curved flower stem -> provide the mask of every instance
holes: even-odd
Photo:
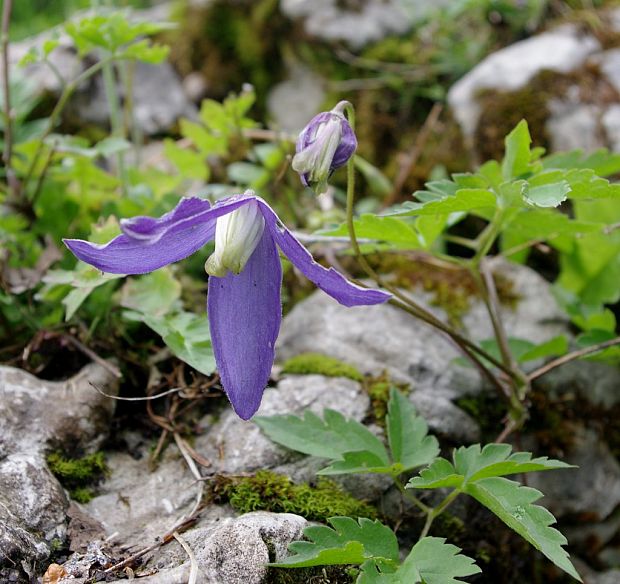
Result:
[[[450,336],[481,373],[497,387],[503,395],[506,395],[505,389],[497,379],[474,353],[487,360],[504,373],[510,377],[514,376],[514,372],[475,344],[444,323],[424,308],[392,286],[384,282],[380,276],[370,265],[362,253],[356,236],[353,215],[353,209],[355,186],[355,168],[352,156],[347,163],[347,185],[346,222],[351,246],[358,262],[367,275],[379,285],[393,294],[395,298],[391,299],[390,303],[404,310]],[[347,115],[350,126],[355,130],[355,115],[353,106],[348,102],[340,102]]]
[[[449,505],[457,498],[460,493],[460,490],[453,490],[436,508],[430,508],[428,512],[425,524],[420,535],[420,539],[426,537],[435,518],[442,514]]]

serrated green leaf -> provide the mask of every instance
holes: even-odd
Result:
[[[209,168],[202,154],[186,148],[181,148],[173,139],[166,139],[164,142],[164,151],[165,155],[176,167],[178,171],[184,178],[208,181],[209,175]]]
[[[531,157],[530,152],[531,139],[528,126],[526,121],[522,120],[505,138],[505,155],[502,164],[502,175],[505,180],[514,179],[528,172]]]
[[[389,565],[385,566],[369,561],[362,565],[362,571],[356,584],[415,584],[419,583],[430,584],[463,584],[462,578],[479,573],[480,569],[471,558],[460,553],[460,549],[453,545],[445,543],[445,539],[436,537],[425,537],[416,543],[403,563],[394,571],[393,567]]]
[[[572,466],[560,461],[541,457],[533,459],[531,453],[525,452],[511,453],[512,447],[507,444],[488,444],[483,448],[478,444],[467,447],[461,447],[453,452],[453,464],[442,458],[437,459],[427,468],[422,470],[419,476],[412,478],[407,486],[411,488],[431,489],[445,487],[464,489],[467,484],[489,477],[496,477],[520,473],[567,468]]]
[[[400,249],[419,249],[421,245],[415,230],[412,225],[400,219],[389,217],[382,217],[371,214],[364,214],[354,221],[356,236],[361,239],[370,239],[389,244]],[[335,229],[323,230],[319,232],[322,235],[333,236],[348,236],[348,229],[344,223]]]
[[[572,190],[567,181],[563,180],[555,183],[545,184],[538,186],[529,186],[524,195],[525,201],[537,207],[541,207],[545,208],[558,206],[567,199],[568,195]]]
[[[442,198],[438,200],[432,200],[422,203],[416,203],[408,202],[403,204],[400,211],[390,214],[392,217],[401,216],[436,215],[445,215],[458,212],[465,212],[483,208],[494,208],[497,204],[497,198],[492,192],[486,189],[460,189],[453,195]],[[416,192],[416,197],[420,194]]]
[[[535,489],[522,486],[518,483],[504,478],[495,477],[481,479],[467,484],[464,491],[473,497],[490,510],[509,526],[560,568],[581,582],[581,578],[570,561],[568,554],[563,547],[567,542],[564,536],[559,531],[549,526],[555,523],[555,517],[545,508],[532,504],[542,497],[542,493]]]
[[[286,447],[303,453],[333,460],[341,460],[345,453],[367,450],[383,461],[383,466],[390,466],[390,461],[383,443],[361,423],[347,418],[337,411],[326,409],[323,414],[323,419],[307,409],[302,418],[292,415],[258,416],[253,419],[265,434],[273,441]]]
[[[390,398],[388,404],[388,414],[386,418],[386,426],[393,462],[402,464],[403,471],[430,464],[439,455],[439,447],[436,437],[428,435],[428,426],[423,417],[419,416],[410,400],[393,386],[390,390]]]
[[[425,584],[462,584],[461,578],[482,572],[474,560],[460,553],[460,549],[453,545],[445,543],[446,539],[435,537],[425,537],[418,541],[413,547],[396,574],[401,576],[401,582],[409,582],[404,577],[410,568],[415,568],[420,575],[422,580]]]
[[[520,452],[511,454],[512,448],[509,444],[487,444],[481,449],[479,443],[468,447],[461,447],[456,450],[453,457],[456,471],[464,477],[466,484],[487,477],[496,477],[518,473],[568,468],[572,466],[561,461],[540,457],[533,460],[530,452]]]
[[[452,463],[443,458],[438,458],[427,468],[422,470],[418,476],[412,478],[407,484],[407,488],[431,489],[447,487],[458,488],[463,484],[464,477],[456,471]]]
[[[372,452],[366,450],[364,451],[347,452],[342,455],[342,460],[335,460],[327,467],[317,472],[318,475],[324,475],[328,476],[333,475],[362,473],[391,474],[402,472],[400,466],[396,467],[386,464],[384,459]]]
[[[566,354],[568,351],[568,339],[562,334],[543,343],[534,346],[528,351],[522,354],[518,359],[519,362],[524,362],[552,356],[560,356]]]
[[[397,563],[399,551],[397,539],[391,529],[383,525],[378,521],[361,518],[357,521],[348,517],[334,517],[327,521],[334,527],[320,526],[312,526],[304,529],[304,536],[312,541],[304,541],[294,542],[289,545],[289,550],[295,554],[278,563],[270,564],[275,567],[306,567],[324,565],[353,564],[362,564],[371,558],[378,559],[393,563]]]
[[[129,320],[143,322],[162,337],[163,341],[177,357],[205,375],[210,375],[217,369],[211,343],[208,322],[206,315],[198,315],[186,312],[181,312],[164,316],[157,316],[128,310],[122,315]]]
[[[161,316],[167,314],[180,298],[181,292],[181,284],[174,276],[170,268],[166,267],[140,277],[128,279],[121,290],[121,306],[146,314]]]

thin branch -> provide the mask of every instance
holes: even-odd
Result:
[[[580,358],[616,345],[620,345],[620,337],[614,337],[616,338],[569,353],[552,361],[530,373],[527,377],[530,382],[546,374],[552,370],[569,362]]]

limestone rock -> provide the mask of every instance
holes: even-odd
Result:
[[[325,41],[334,42],[343,41],[356,50],[371,42],[376,42],[390,35],[399,35],[408,31],[424,9],[425,3],[410,0],[406,2],[395,0],[360,0],[356,6],[347,6],[334,0],[316,0],[309,2],[302,0],[282,0],[281,9],[286,16],[295,19],[303,19],[305,29],[308,35]],[[435,2],[434,7],[438,4],[443,2]]]
[[[21,370],[8,367],[0,367],[0,577],[3,577],[4,562],[14,557],[27,562],[46,558],[50,552],[50,542],[55,539],[63,540],[66,530],[66,510],[68,503],[63,489],[47,468],[45,454],[49,449],[66,447],[75,450],[94,451],[105,437],[115,403],[94,390],[91,383],[109,394],[118,391],[118,382],[106,369],[92,363],[66,382],[52,382],[41,380]]]
[[[543,70],[566,73],[577,68],[585,62],[588,57],[600,49],[600,43],[592,36],[583,34],[575,25],[565,25],[509,46],[488,56],[452,87],[448,95],[448,101],[466,139],[471,141],[475,132],[481,111],[477,98],[484,90],[513,91],[522,87]]]
[[[620,503],[620,465],[605,443],[592,430],[581,430],[576,434],[574,448],[563,460],[568,463],[576,465],[579,469],[539,473],[533,473],[528,476],[528,484],[542,491],[545,495],[544,504],[557,517],[569,515],[588,514],[588,516],[600,520],[607,518]]]

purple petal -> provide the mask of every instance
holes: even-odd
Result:
[[[350,282],[333,268],[327,269],[316,262],[306,248],[293,236],[291,232],[282,225],[274,211],[262,199],[257,198],[261,208],[267,227],[276,243],[287,258],[310,280],[340,303],[346,306],[369,305],[382,303],[388,301],[391,295],[380,290],[364,288]]]
[[[236,275],[230,273],[224,278],[210,276],[208,284],[208,311],[213,349],[222,384],[235,411],[242,419],[247,420],[256,412],[268,381],[275,355],[274,347],[279,331],[281,319],[280,291],[282,276],[280,259],[270,232],[266,228],[259,244],[241,273]]]
[[[76,257],[104,272],[120,274],[140,274],[150,272],[168,264],[181,260],[195,252],[213,238],[217,218],[245,204],[252,199],[242,196],[230,198],[223,202],[210,207],[208,202],[198,198],[182,199],[175,209],[159,218],[138,217],[121,222],[124,233],[106,244],[95,244],[82,240],[68,239],[62,240]]]
[[[357,140],[354,132],[347,120],[343,118],[342,123],[342,134],[340,142],[336,150],[330,167],[332,171],[346,164],[357,148]]]

